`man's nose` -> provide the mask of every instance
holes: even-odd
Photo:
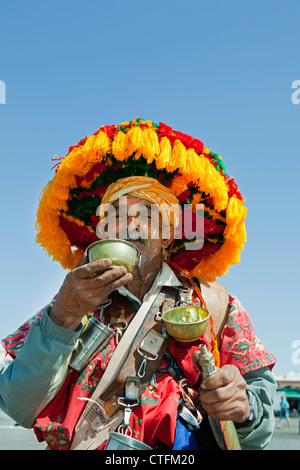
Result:
[[[134,228],[140,230],[140,220],[139,220],[137,215],[128,215],[126,219],[126,217],[120,219],[119,222],[119,228],[125,228],[126,226],[127,230],[129,227]]]
[[[134,216],[128,216],[127,219],[127,227],[131,227],[132,228],[137,229],[137,231],[140,231],[140,221],[136,215],[132,215]]]

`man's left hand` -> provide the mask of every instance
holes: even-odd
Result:
[[[246,391],[246,381],[244,380],[237,367],[233,365],[225,365],[215,373],[203,380],[200,389],[200,399],[204,409],[212,419],[220,421],[232,420],[237,423],[242,423],[248,419],[250,412],[248,397]]]

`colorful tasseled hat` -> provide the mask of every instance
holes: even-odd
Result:
[[[81,140],[76,146],[70,147],[67,156],[58,160],[53,180],[48,183],[41,194],[36,223],[37,233],[36,241],[56,260],[66,269],[74,269],[88,245],[98,240],[96,229],[99,219],[96,213],[104,193],[110,184],[122,178],[133,176],[146,176],[154,178],[174,192],[181,205],[190,204],[194,209],[197,204],[204,204],[204,246],[199,250],[185,250],[186,239],[175,240],[168,260],[179,267],[183,273],[212,281],[228,272],[230,265],[240,262],[240,254],[246,241],[245,221],[247,210],[244,205],[242,196],[233,178],[227,175],[221,157],[205,147],[202,142],[186,134],[176,131],[162,123],[134,119],[119,125],[109,125],[100,127],[94,134]]]

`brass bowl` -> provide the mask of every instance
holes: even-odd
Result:
[[[101,259],[106,258],[110,259],[113,263],[106,269],[112,269],[116,267],[123,266],[127,269],[127,272],[132,272],[135,266],[139,266],[138,265],[140,261],[141,253],[136,246],[129,242],[125,240],[115,239],[105,239],[92,243],[87,249],[87,254],[89,262],[92,262]]]
[[[170,336],[176,340],[182,342],[191,342],[200,338],[205,332],[210,316],[209,312],[205,309],[200,307],[189,306],[176,307],[162,313],[161,318]]]

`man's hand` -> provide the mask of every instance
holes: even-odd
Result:
[[[111,265],[111,261],[107,259],[103,259],[88,263],[87,256],[88,255],[84,254],[75,269],[67,274],[54,304],[50,311],[50,318],[57,324],[67,329],[75,331],[84,316],[92,309],[100,305],[109,294],[121,286],[126,284],[132,280],[132,275],[126,271],[126,267],[120,267],[109,270],[98,275],[99,271],[106,269]]]
[[[246,382],[235,365],[225,365],[215,373],[202,381],[200,389],[200,398],[203,408],[209,415],[213,419],[217,421],[222,421],[231,420],[237,423],[242,423],[248,419],[250,412],[248,397],[246,391]],[[197,353],[194,353],[193,360],[195,365],[199,370],[199,365],[197,365]]]

